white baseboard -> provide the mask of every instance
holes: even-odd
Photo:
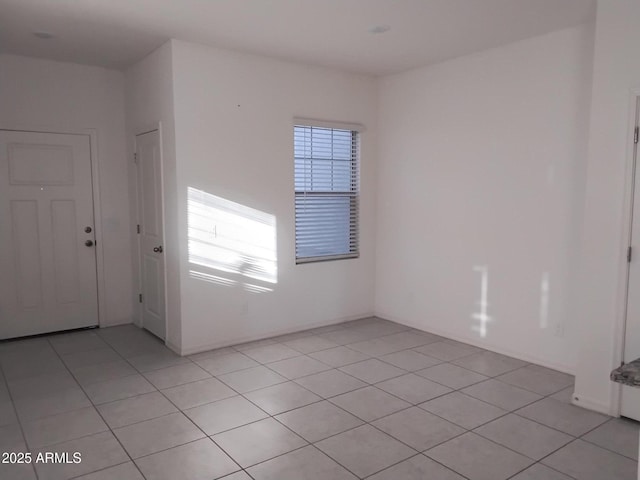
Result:
[[[320,327],[328,326],[350,321],[374,316],[373,312],[351,316],[311,323],[300,327],[295,327],[286,329],[276,330],[267,333],[256,335],[250,335],[234,338],[229,340],[190,347],[186,346],[181,349],[176,349],[175,346],[167,345],[171,349],[183,356],[190,355],[216,349],[269,338],[289,334]]]
[[[615,411],[614,413],[611,405],[600,402],[582,395],[578,392],[574,392],[572,396],[572,404],[590,410],[607,415],[612,416],[616,416]]]
[[[515,358],[529,363],[533,363],[541,366],[572,375],[575,375],[575,367],[563,364],[558,364],[542,358],[507,349],[489,342],[484,342],[475,337],[467,337],[453,334],[443,329],[433,328],[425,329],[424,326],[411,321],[407,321],[387,314],[376,312],[374,315],[380,318],[389,320],[406,326],[461,342],[465,343],[497,353]]]

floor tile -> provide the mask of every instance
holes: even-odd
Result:
[[[637,462],[584,441],[576,440],[543,460],[543,463],[578,480],[637,480]]]
[[[232,429],[268,417],[266,413],[241,396],[236,396],[183,411],[185,414],[208,435],[213,435],[223,431]]]
[[[198,360],[203,360],[209,358],[214,358],[220,356],[233,354],[238,352],[232,347],[217,348],[219,349],[210,350],[194,354],[188,356],[188,358],[195,362]]]
[[[515,410],[543,398],[539,395],[501,382],[497,380],[490,379],[483,382],[475,384],[463,389],[462,392],[468,395],[499,407],[505,410]]]
[[[105,421],[112,429],[117,428],[173,413],[177,411],[174,405],[159,392],[153,392],[113,402],[100,405],[97,408]]]
[[[268,418],[214,436],[213,440],[238,463],[243,467],[248,467],[301,447],[308,443],[272,418]]]
[[[465,480],[463,477],[430,459],[424,455],[417,455],[398,464],[388,468],[368,478],[368,480],[461,480]]]
[[[472,433],[467,433],[425,452],[428,456],[471,480],[504,480],[514,475],[533,463],[531,459],[514,452]]]
[[[607,421],[610,417],[572,405],[566,404],[551,398],[546,398],[514,412],[517,414],[543,424],[547,426],[574,436],[579,436]]]
[[[15,400],[14,405],[17,413],[21,421],[33,420],[71,411],[91,406],[91,402],[79,387],[72,388],[37,397],[29,397]]]
[[[156,390],[154,386],[145,379],[142,375],[136,374],[103,382],[91,384],[84,387],[86,393],[92,401],[96,405],[152,392]]]
[[[582,439],[606,449],[633,459],[638,461],[638,446],[640,423],[631,420],[619,418],[613,418],[599,427],[585,435]]]
[[[222,480],[253,480],[249,476],[248,474],[243,471],[239,471],[239,472],[234,473],[224,477],[223,478]]]
[[[333,367],[339,367],[358,362],[368,359],[370,356],[343,346],[339,346],[331,349],[310,353],[309,356]]]
[[[23,429],[28,445],[33,448],[41,447],[63,442],[85,436],[105,431],[109,428],[106,425],[93,407],[90,407],[23,423]]]
[[[368,476],[414,455],[415,451],[391,437],[369,425],[364,425],[321,441],[316,444],[318,448],[359,477],[364,477]]]
[[[380,356],[401,350],[403,349],[388,343],[382,338],[377,338],[349,344],[348,343],[347,347],[356,351],[372,356]]]
[[[402,376],[393,378],[376,384],[377,387],[412,404],[418,404],[453,391],[449,388],[421,377],[414,374],[408,374]]]
[[[358,390],[340,395],[332,398],[331,402],[335,404],[366,422],[369,422],[403,409],[410,407],[411,404],[393,396],[373,386],[369,386]]]
[[[41,397],[57,392],[78,387],[78,384],[70,373],[66,370],[50,374],[39,375],[32,377],[8,382],[8,386],[11,393],[12,398],[16,400],[24,398]]]
[[[137,458],[157,452],[202,438],[204,434],[187,418],[180,412],[115,429],[114,433],[132,458]]]
[[[358,342],[366,340],[372,338],[366,333],[359,332],[351,329],[342,329],[325,333],[318,335],[322,338],[326,339],[339,345],[344,345]]]
[[[574,391],[574,387],[573,385],[552,395],[549,397],[555,399],[564,403],[571,404]]]
[[[73,353],[104,348],[109,346],[94,332],[79,332],[73,333],[59,335],[55,335],[48,337],[49,342],[59,355],[63,355]]]
[[[309,442],[316,442],[328,437],[362,425],[362,421],[344,410],[327,401],[322,401],[294,410],[279,415],[275,418]]]
[[[0,401],[0,426],[10,425],[18,422],[17,415],[16,415],[13,403],[10,401]]]
[[[0,452],[9,452],[13,451],[16,452],[22,450],[26,450],[25,443],[21,428],[17,422],[13,424],[0,427]]]
[[[310,337],[314,336],[314,333],[307,330],[276,336],[270,338],[276,343],[284,343],[303,338]]]
[[[499,408],[463,394],[458,392],[454,392],[449,394],[429,401],[418,406],[424,409],[460,426],[467,429],[472,429],[490,421],[507,413],[507,412]]]
[[[510,357],[491,352],[483,351],[451,362],[457,365],[490,377],[500,375],[527,365],[526,362]]]
[[[135,465],[131,462],[127,462],[122,464],[79,477],[75,480],[145,480],[144,478]]]
[[[366,386],[364,382],[337,370],[330,370],[297,379],[296,383],[324,398],[327,398]]]
[[[40,452],[67,453],[71,459],[77,451],[81,456],[81,461],[77,463],[34,463],[40,480],[59,480],[72,478],[125,462],[130,459],[111,432],[104,432],[40,449],[33,452],[34,458]]]
[[[220,355],[212,357],[202,358],[194,360],[196,363],[211,374],[216,376],[249,368],[259,366],[259,363],[243,354],[238,352],[237,352],[226,355]]]
[[[413,349],[420,353],[446,361],[450,361],[470,355],[478,351],[476,347],[467,346],[463,344],[454,344],[443,341],[428,344],[424,346]]]
[[[239,470],[239,466],[207,437],[193,442],[138,459],[136,463],[147,480],[208,480],[215,479]]]
[[[259,464],[248,469],[252,477],[257,480],[298,480],[302,479],[307,480],[354,480],[357,478],[341,466],[313,446],[308,446],[294,451]]]
[[[322,398],[293,382],[287,382],[247,393],[245,397],[271,415],[275,415],[290,410],[304,406],[321,400]]]
[[[116,353],[113,349],[108,346],[107,347],[94,350],[83,351],[62,355],[61,358],[68,368],[72,368],[82,366],[93,365],[117,361],[122,359],[120,355]]]
[[[427,368],[441,363],[441,360],[419,353],[413,350],[405,350],[388,354],[381,357],[379,359],[385,362],[408,371],[415,371]]]
[[[435,343],[430,341],[428,336],[422,335],[408,331],[403,331],[398,333],[392,334],[381,338],[387,343],[402,350],[422,346],[431,343]]]
[[[499,376],[497,379],[501,381],[536,393],[545,396],[550,395],[573,385],[574,377],[570,375],[536,365],[528,365],[524,367]]]
[[[162,390],[162,393],[179,408],[183,410],[206,404],[237,395],[236,392],[217,379],[213,378],[202,380]]]
[[[3,480],[38,480],[32,464],[8,464],[2,466],[2,470]]]
[[[129,363],[140,372],[144,373],[150,371],[191,362],[188,358],[180,356],[165,348],[159,353],[155,353],[136,356],[128,358]]]
[[[394,366],[373,358],[361,362],[341,367],[339,370],[352,376],[371,384],[380,382],[390,378],[397,377],[406,373],[406,371]]]
[[[573,437],[516,415],[510,414],[478,428],[474,432],[497,443],[536,460],[539,460],[572,441]]]
[[[259,366],[218,376],[217,378],[239,393],[245,393],[250,391],[259,389],[287,381],[287,379],[267,368],[263,366]]]
[[[80,366],[71,369],[73,375],[81,385],[85,386],[94,383],[98,383],[136,374],[138,373],[129,363],[124,360],[117,360],[117,361],[92,365]]]
[[[336,343],[321,337],[315,336],[310,336],[284,342],[285,345],[302,353],[308,354],[314,352],[325,350],[336,347]]]
[[[416,407],[398,412],[375,421],[371,424],[382,430],[388,434],[419,451],[424,451],[448,440],[454,437],[466,433],[464,429],[424,410]]]
[[[275,371],[281,375],[289,379],[293,379],[327,370],[329,370],[331,367],[306,355],[296,357],[274,362],[268,364],[268,368]]]
[[[530,467],[512,478],[511,480],[572,480],[571,478],[550,468],[538,463]]]
[[[488,377],[449,363],[444,363],[415,372],[418,375],[454,389],[460,389],[488,379]]]
[[[66,371],[66,367],[55,352],[52,349],[51,352],[46,351],[37,353],[27,357],[17,354],[12,355],[8,360],[3,360],[1,364],[5,378],[8,382],[38,376],[55,374]]]
[[[273,344],[249,349],[243,352],[247,356],[260,363],[269,363],[301,355],[299,351],[293,349],[282,344]]]
[[[272,345],[276,343],[273,339],[268,338],[266,339],[257,340],[236,345],[233,346],[234,349],[238,351],[244,351],[255,348],[267,345]]]
[[[208,373],[194,363],[186,363],[184,364],[152,371],[143,375],[158,389],[164,389],[212,377]]]

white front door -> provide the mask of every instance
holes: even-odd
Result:
[[[89,135],[78,135],[0,130],[0,339],[92,326],[98,325],[97,288],[92,180]]]
[[[139,240],[139,254],[141,275],[142,309],[142,326],[160,338],[165,339],[165,284],[164,277],[165,273],[163,228],[161,162],[159,132],[155,131],[136,136],[136,159],[138,170],[138,204]]]
[[[625,363],[640,358],[640,167],[638,155],[638,144],[635,143],[634,162],[635,167],[633,212],[631,240],[632,255],[629,267],[629,276],[625,335],[624,358]],[[626,386],[622,386],[621,415],[640,421],[640,389]]]

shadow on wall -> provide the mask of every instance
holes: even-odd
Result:
[[[272,292],[277,280],[276,220],[275,216],[211,194],[189,186],[188,191],[188,258],[190,266],[190,276],[195,279],[229,287],[241,287],[250,292],[257,293]]]

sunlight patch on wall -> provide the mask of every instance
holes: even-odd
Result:
[[[239,276],[234,278],[194,271],[190,272],[192,277],[226,286],[235,286],[241,280],[252,279],[251,283],[243,283],[248,291],[260,292],[273,290],[265,286],[256,285],[254,281],[277,284],[276,221],[275,216],[208,193],[189,186],[188,192],[188,260],[192,264]]]
[[[549,299],[550,285],[549,272],[544,272],[541,279],[540,296],[540,309],[539,313],[540,321],[540,328],[545,330],[548,326],[549,306]]]
[[[474,266],[473,271],[480,273],[480,299],[477,301],[478,311],[472,313],[471,318],[477,323],[472,326],[472,330],[479,333],[482,338],[487,337],[487,325],[493,320],[488,314],[488,266]]]

